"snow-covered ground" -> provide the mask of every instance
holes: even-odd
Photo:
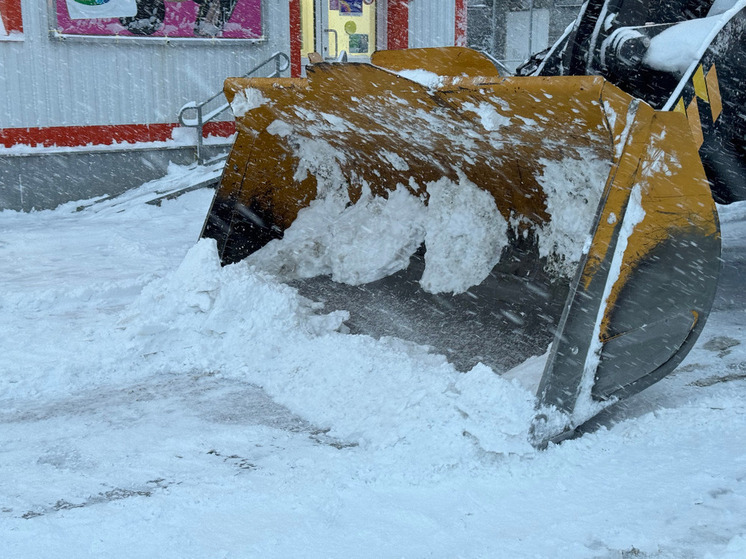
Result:
[[[0,212],[0,526],[0,558],[104,557],[151,558],[305,557],[360,558],[742,558],[746,556],[746,304],[742,279],[746,270],[746,203],[720,208],[724,241],[724,274],[715,308],[696,348],[672,376],[602,415],[584,436],[537,452],[525,442],[533,407],[532,394],[481,366],[459,374],[442,357],[394,339],[377,340],[338,332],[343,314],[325,314],[286,286],[241,264],[220,269],[211,242],[196,242],[213,193],[203,188],[155,205],[144,203],[166,191],[202,181],[219,170],[173,168],[169,176],[116,199],[66,205],[50,212]]]

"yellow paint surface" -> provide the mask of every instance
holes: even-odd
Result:
[[[335,58],[343,51],[347,52],[349,60],[353,60],[357,58],[369,58],[376,49],[376,1],[369,5],[364,3],[362,16],[343,15],[337,10],[329,9],[330,0],[320,0],[321,9],[328,13],[328,28],[336,33],[336,43],[334,32],[326,32],[329,49],[328,54],[329,58]],[[314,8],[315,0],[301,0],[302,53],[305,58],[310,52],[318,51],[316,44],[314,18]],[[350,53],[350,46],[351,39],[355,40],[355,35],[367,35],[368,41],[368,47],[366,51],[359,53]],[[354,29],[354,35],[347,32]]]
[[[698,148],[703,144],[704,140],[699,110],[697,103],[697,97],[695,96],[690,103],[686,112],[692,136],[696,146]]]
[[[346,51],[350,60],[359,57],[370,57],[376,49],[376,1],[369,5],[363,3],[363,12],[362,16],[353,16],[340,14],[338,10],[329,10],[329,28],[337,31],[338,41],[338,51]],[[354,54],[350,52],[350,43],[351,35],[346,32],[345,27],[351,27],[353,23],[358,35],[367,35],[368,39],[368,48],[366,52]],[[329,56],[335,56],[334,49],[334,41],[333,36],[329,38]],[[328,9],[329,0],[321,0]]]
[[[722,111],[722,102],[717,73],[714,63],[707,74],[705,79],[709,96],[713,123],[717,120]]]
[[[301,0],[301,50],[302,56],[307,57],[309,53],[315,52],[314,25],[314,0]]]
[[[620,273],[610,291],[599,337],[607,339],[609,314],[631,275],[661,243],[684,234],[691,238],[718,236],[716,210],[689,126],[700,123],[695,98],[684,115],[676,112],[657,112],[598,77],[500,77],[495,74],[456,82],[465,66],[480,68],[479,55],[454,49],[443,55],[440,71],[454,79],[436,91],[369,64],[318,64],[308,67],[308,79],[232,78],[226,81],[225,92],[229,100],[246,87],[259,90],[266,102],[237,118],[238,135],[223,176],[219,194],[256,209],[280,230],[286,229],[317,195],[317,177],[311,173],[298,174],[297,141],[323,142],[347,186],[350,201],[355,204],[365,188],[382,197],[401,185],[427,201],[428,185],[446,177],[456,184],[464,177],[492,196],[500,213],[522,230],[539,230],[551,218],[546,209],[546,195],[538,181],[547,162],[593,158],[610,161],[610,171],[603,188],[598,225],[593,234],[581,278],[586,290],[610,256],[614,237],[618,236],[633,187],[640,187],[645,215],[628,238]],[[409,55],[377,54],[374,62],[407,69]],[[486,129],[481,115],[492,114],[500,126],[493,130]],[[292,133],[271,128],[276,122],[286,123]],[[329,127],[310,126],[321,120],[338,123]]]
[[[703,100],[709,103],[709,99],[702,66],[699,65],[692,79],[695,92],[695,94]]]

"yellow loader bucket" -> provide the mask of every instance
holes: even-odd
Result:
[[[432,347],[464,371],[482,361],[501,374],[533,355],[550,354],[537,390],[539,409],[533,431],[535,445],[560,438],[607,406],[654,383],[673,370],[694,343],[712,305],[719,272],[720,240],[716,209],[684,115],[655,111],[599,77],[500,77],[486,58],[468,49],[452,48],[376,53],[371,64],[349,63],[309,65],[306,79],[230,78],[224,87],[236,117],[238,134],[202,234],[216,239],[223,264],[247,261],[279,276],[328,310],[348,309],[350,332],[399,337]],[[425,64],[438,72],[417,69]]]

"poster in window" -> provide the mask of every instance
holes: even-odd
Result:
[[[7,40],[21,40],[23,36],[23,28],[21,8],[21,0],[0,0],[0,41]]]
[[[57,8],[57,32],[64,34],[94,36],[112,36],[225,39],[257,39],[262,37],[261,0],[55,0]]]
[[[369,51],[369,34],[349,34],[349,50],[350,54],[367,54]]]
[[[339,8],[340,15],[347,16],[363,16],[363,0],[339,0],[340,10]]]

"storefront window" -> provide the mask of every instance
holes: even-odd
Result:
[[[262,35],[261,0],[197,0],[191,1],[169,0],[56,0],[57,29],[59,33],[69,35],[135,37],[198,38],[215,39],[259,39]]]

